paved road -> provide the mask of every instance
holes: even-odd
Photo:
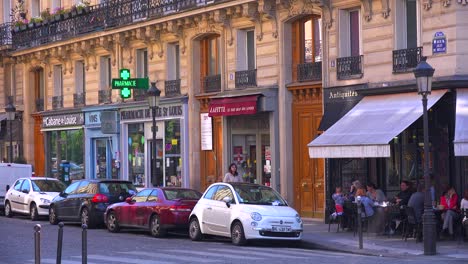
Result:
[[[289,247],[287,243],[258,243],[245,247],[237,247],[232,245],[229,240],[212,238],[199,242],[191,242],[186,235],[172,234],[166,239],[157,239],[149,236],[146,232],[131,230],[124,230],[120,233],[115,234],[103,229],[88,230],[88,254],[87,259],[89,264],[96,263],[116,264],[121,263],[164,264],[179,263],[269,263],[316,263],[325,264],[348,263],[352,264],[405,263],[466,263],[453,259],[442,261],[438,258],[417,257],[410,259],[402,259],[366,256]],[[45,219],[34,222],[22,217],[7,218],[0,216],[0,263],[34,263],[34,225],[39,223],[42,227],[41,234],[41,263],[56,263],[57,233],[59,227],[50,225]],[[66,224],[64,228],[63,255],[62,264],[82,264],[81,249],[81,227],[77,224]]]

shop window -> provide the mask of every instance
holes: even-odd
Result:
[[[62,69],[62,65],[54,65],[53,68],[54,86],[54,96],[62,96],[63,94],[63,88]]]
[[[82,128],[77,130],[73,130],[53,131],[47,132],[47,137],[48,159],[50,170],[50,175],[56,178],[63,180],[63,176],[64,166],[69,166],[69,180],[76,180],[85,178],[83,161],[84,159],[84,136]]]
[[[100,59],[100,90],[106,90],[110,88],[111,84],[112,75],[111,74],[111,57],[109,56],[101,56]]]
[[[131,180],[136,187],[144,187],[146,182],[145,175],[145,146],[144,127],[144,123],[139,123],[135,124],[128,124],[128,144],[129,148],[128,155],[128,174],[129,180]]]
[[[165,122],[165,170],[166,186],[182,186],[182,173],[181,175],[182,166],[181,147],[183,142],[181,142],[181,137],[180,120],[178,119],[166,121]]]
[[[82,94],[85,90],[85,79],[86,81],[85,74],[85,66],[83,61],[76,61],[75,64],[75,84],[76,94]]]

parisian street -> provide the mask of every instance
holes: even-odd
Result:
[[[441,260],[441,258],[417,256],[410,258],[393,258],[357,255],[337,252],[314,250],[291,247],[286,243],[254,243],[244,247],[233,246],[229,240],[209,238],[201,242],[193,242],[184,234],[170,234],[168,238],[158,239],[149,236],[146,232],[133,230],[123,230],[119,233],[110,233],[104,228],[88,230],[87,235],[87,263],[146,263],[150,264],[169,263],[291,263],[295,262],[306,263],[348,263],[371,264],[383,263],[464,263],[464,260],[448,259]],[[1,215],[0,220],[0,233],[2,238],[0,244],[0,264],[25,263],[35,263],[34,242],[34,225],[41,224],[41,263],[56,263],[58,226],[50,225],[46,219],[33,222],[24,217],[7,218]],[[64,228],[62,263],[67,264],[77,264],[82,263],[82,230],[79,224],[66,224]]]

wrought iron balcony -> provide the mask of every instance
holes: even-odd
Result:
[[[74,37],[91,32],[123,26],[130,25],[138,21],[160,18],[176,12],[181,12],[207,5],[230,1],[231,0],[136,0],[132,1],[114,0],[110,0],[97,5],[89,6],[88,11],[80,15],[70,16],[57,21],[48,21],[42,25],[16,32],[12,36],[13,49],[24,49]],[[4,34],[0,34],[0,38],[4,38]]]
[[[165,81],[165,97],[170,97],[177,96],[181,95],[180,86],[180,84],[181,80],[179,79],[175,80],[169,80]]]
[[[63,108],[63,96],[53,96],[52,99],[52,107],[55,111],[55,109]]]
[[[142,101],[147,100],[147,90],[141,89],[134,89],[132,90],[133,96],[132,94],[134,101]]]
[[[77,93],[73,95],[74,105],[76,107],[81,107],[86,105],[86,93],[84,92],[80,93]]]
[[[411,71],[415,68],[416,68],[421,59],[422,55],[422,47],[418,47],[416,48],[411,48],[407,49],[395,50],[393,52],[393,73],[402,73]]]
[[[104,104],[111,103],[111,89],[107,89],[109,90],[99,90],[98,93],[98,103],[100,104]]]
[[[203,91],[206,93],[213,92],[217,92],[221,91],[221,75],[219,74],[217,75],[205,76],[203,79]]]
[[[12,45],[11,25],[11,23],[2,23],[4,24],[0,24],[0,50],[7,49]]]
[[[36,108],[36,112],[39,112],[44,111],[44,98],[37,98],[35,101]]]
[[[322,63],[321,61],[319,62],[308,63],[298,64],[297,67],[297,81],[301,82],[306,81],[318,81],[322,80]]]
[[[240,71],[236,71],[235,74],[235,86],[236,88],[253,87],[257,86],[256,77],[256,69],[253,70]]]
[[[355,79],[362,78],[363,74],[363,66],[362,68],[363,55],[358,56],[346,57],[341,58],[337,58],[337,79],[341,80],[350,79]]]

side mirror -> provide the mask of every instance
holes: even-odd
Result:
[[[126,202],[130,204],[133,203],[132,197],[128,197],[125,199],[125,203]]]
[[[226,205],[229,209],[231,204],[232,199],[229,197],[227,196],[223,198],[223,200],[226,204]]]
[[[29,192],[29,190],[27,189],[23,189],[22,191],[23,193],[28,194]]]
[[[61,197],[65,197],[68,195],[63,191],[59,193],[59,196]]]
[[[10,188],[10,186],[8,185],[6,185],[6,190],[7,192]]]

